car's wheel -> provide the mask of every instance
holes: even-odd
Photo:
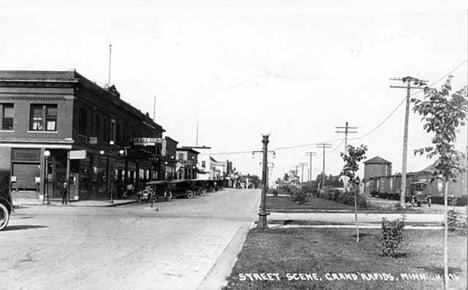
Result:
[[[421,207],[421,202],[417,202],[418,207]]]
[[[165,192],[165,200],[167,201],[172,199],[172,192],[168,190],[168,191]]]
[[[199,192],[200,196],[205,196],[207,191],[205,190],[207,189],[202,188],[202,190],[201,188]]]
[[[8,209],[4,204],[0,203],[0,231],[4,229],[7,225],[9,221],[10,215],[10,213]]]
[[[188,199],[192,199],[194,196],[194,192],[190,190],[187,190],[186,195]]]

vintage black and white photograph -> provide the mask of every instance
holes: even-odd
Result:
[[[467,289],[468,89],[468,2],[464,0],[325,1],[241,0],[234,1],[104,0],[59,1],[0,0],[0,285],[0,289],[180,290],[303,289]]]

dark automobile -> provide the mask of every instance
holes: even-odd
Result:
[[[170,188],[170,184],[168,181],[160,180],[158,181],[150,181],[145,184],[145,189],[142,191],[137,193],[137,198],[140,200],[150,200],[153,202],[157,199],[163,199],[166,201],[171,199],[172,197],[172,193]]]
[[[4,169],[0,169],[0,231],[6,228],[9,221],[10,215],[13,210],[13,205],[11,196],[10,183],[10,170]]]
[[[427,203],[428,206],[431,207],[432,201],[432,196],[431,194],[427,192],[427,184],[424,182],[413,182],[410,186],[410,201],[412,205],[413,206],[418,205],[416,206],[421,206],[422,203]]]
[[[193,180],[192,183],[192,189],[195,193],[196,194],[202,196],[206,195],[207,191],[207,187],[208,185],[206,180]]]
[[[177,180],[170,182],[170,188],[173,196],[176,197],[186,197],[190,199],[193,198],[196,193],[194,190],[193,184],[193,180]]]

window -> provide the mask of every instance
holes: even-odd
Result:
[[[57,105],[47,104],[31,104],[30,131],[57,131]]]
[[[13,104],[0,104],[2,116],[1,121],[1,129],[4,130],[13,130],[13,129],[14,109]]]
[[[100,119],[99,115],[96,115],[95,118],[95,127],[94,136],[98,137],[99,140],[101,136],[100,131],[101,133],[100,123]]]
[[[84,109],[79,108],[78,121],[78,132],[79,134],[87,136],[87,111]]]
[[[178,156],[178,160],[184,160],[184,154],[183,153],[179,153]]]

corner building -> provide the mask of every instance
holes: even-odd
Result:
[[[132,183],[138,190],[148,179],[164,179],[164,171],[161,160],[162,134],[166,131],[149,117],[120,98],[120,94],[114,86],[104,88],[89,80],[75,71],[0,71],[0,168],[10,168],[12,172],[12,189],[18,191],[35,191],[38,196],[48,193],[50,197],[58,197],[62,183],[68,180],[68,191],[71,200],[86,199],[107,199],[120,197],[128,183]]]

